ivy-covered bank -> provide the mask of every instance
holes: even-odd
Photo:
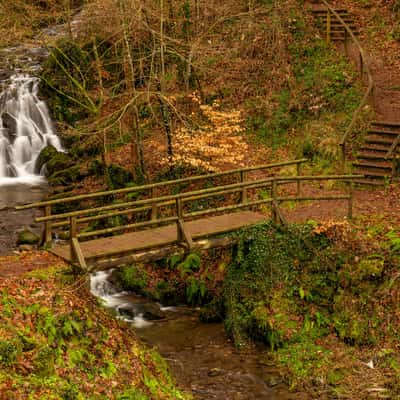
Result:
[[[305,389],[319,396],[365,399],[376,395],[400,398],[399,326],[400,322],[399,288],[400,242],[399,232],[389,228],[370,226],[357,227],[344,222],[321,225],[311,223],[303,225],[291,225],[286,228],[266,224],[246,229],[237,234],[238,244],[228,250],[213,250],[201,255],[190,254],[185,260],[175,257],[150,266],[140,265],[124,267],[118,274],[125,288],[134,290],[167,304],[185,301],[193,305],[202,305],[201,319],[212,322],[223,319],[227,332],[240,349],[256,341],[271,347],[271,359],[266,362],[279,365],[287,383],[294,389]]]
[[[52,264],[52,267],[0,280],[0,399],[15,400],[31,399],[84,400],[114,399],[119,400],[174,399],[187,399],[192,398],[177,389],[169,373],[165,361],[155,351],[146,349],[135,336],[134,332],[126,328],[126,324],[118,321],[102,309],[86,290],[85,279],[77,280],[65,266],[59,265],[55,259],[49,262],[49,255],[38,252],[6,257],[0,260],[2,266],[9,264]]]

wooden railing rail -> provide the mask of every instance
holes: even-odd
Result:
[[[244,179],[246,173],[271,169],[294,165],[297,165],[297,171],[300,175],[300,166],[309,160],[303,159],[292,160],[283,162],[273,163],[255,166],[208,174],[160,182],[138,186],[120,189],[85,194],[50,200],[32,203],[15,207],[18,210],[33,208],[39,208],[78,201],[93,199],[108,196],[120,194],[127,194],[149,190],[186,183],[193,183],[202,180],[209,180],[220,177],[239,174],[240,179]]]
[[[339,144],[341,148],[341,156],[342,170],[344,170],[345,163],[346,159],[346,144],[350,136],[354,129],[356,123],[361,114],[362,110],[367,103],[371,95],[373,96],[374,87],[374,83],[370,69],[366,59],[365,53],[359,41],[349,26],[330,4],[327,0],[321,0],[327,8],[328,14],[334,15],[344,28],[347,36],[347,33],[357,48],[359,52],[360,62],[360,66],[361,78],[363,78],[364,72],[367,74],[368,86],[362,99],[358,107],[353,114],[352,119],[344,134],[343,135]]]
[[[79,233],[78,224],[85,222],[86,218],[78,218],[77,214],[70,213],[69,218],[70,232],[71,238],[81,239],[124,231],[176,222],[181,225],[178,230],[182,228],[185,222],[191,219],[201,216],[225,212],[267,204],[272,204],[272,214],[274,217],[274,207],[285,201],[337,200],[348,200],[349,204],[348,213],[348,217],[352,218],[352,204],[353,200],[352,187],[352,180],[357,179],[363,176],[357,175],[330,175],[326,176],[274,177],[254,182],[247,182],[231,185],[231,189],[221,188],[205,189],[203,190],[175,195],[165,196],[155,199],[138,201],[138,203],[147,204],[152,200],[158,204],[165,203],[165,199],[174,200],[168,204],[175,204],[175,215],[173,216],[159,218],[110,228],[100,229]],[[294,196],[278,196],[278,190],[279,186],[288,183],[310,181],[327,181],[334,180],[348,183],[350,188],[348,194],[344,195],[330,196],[302,196],[296,193]],[[185,204],[201,198],[209,198],[213,196],[223,195],[234,192],[241,193],[250,189],[261,189],[259,188],[271,187],[271,197],[263,199],[253,200],[248,201],[246,192],[245,200],[241,197],[239,204],[233,204],[199,211],[189,212],[184,211]],[[122,211],[118,211],[118,216],[122,213],[130,213],[144,209],[142,208],[137,208]],[[98,218],[106,218],[115,213],[109,214],[100,214]],[[37,220],[46,221],[46,217],[42,217]],[[151,207],[144,207],[148,209]]]
[[[45,222],[44,242],[47,246],[51,246],[53,228],[68,226],[70,216],[80,216],[85,214],[89,214],[88,209],[93,213],[103,212],[113,210],[131,205],[134,206],[140,205],[134,201],[100,207],[88,208],[69,213],[62,213],[54,214],[52,210],[52,206],[86,200],[93,200],[101,197],[118,195],[123,194],[128,195],[134,193],[139,193],[145,191],[149,191],[149,200],[156,198],[156,190],[180,184],[189,184],[204,180],[210,180],[221,177],[232,176],[239,180],[242,184],[251,172],[261,171],[295,165],[297,174],[301,175],[301,165],[307,161],[307,158],[267,164],[202,175],[155,183],[115,190],[98,192],[56,199],[33,203],[16,207],[17,211],[30,208],[44,208],[44,217],[38,219],[38,222]],[[160,204],[157,206],[154,200],[144,204],[151,204],[151,210],[152,220],[156,219],[158,210],[158,206],[165,206],[171,204]],[[98,216],[86,216],[86,222],[100,219]],[[213,188],[225,187],[222,185],[218,185]],[[176,198],[172,197],[168,200],[173,200]],[[145,212],[145,209],[140,210]],[[123,216],[123,213],[118,214]]]

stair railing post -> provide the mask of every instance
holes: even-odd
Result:
[[[348,39],[348,33],[346,28],[344,28],[344,47],[346,56],[349,57]]]
[[[363,57],[361,51],[359,52],[360,72],[360,76],[361,80],[363,80],[364,70],[364,64]]]
[[[328,45],[331,41],[331,15],[330,10],[327,10],[327,19],[326,34],[326,38]]]
[[[241,192],[240,199],[240,203],[242,204],[247,202],[247,188],[244,186],[243,185]],[[245,182],[245,173],[244,171],[240,171],[240,182],[243,183]]]
[[[51,248],[52,244],[52,225],[51,221],[46,221],[45,224],[45,228],[44,243],[47,248]],[[46,206],[45,207],[45,216],[47,217],[51,216],[51,207],[52,206],[48,205]]]

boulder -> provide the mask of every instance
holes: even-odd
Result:
[[[35,168],[35,173],[41,173],[44,169],[46,177],[48,177],[59,171],[64,170],[73,166],[76,162],[67,154],[62,152],[58,152],[56,148],[52,145],[48,145],[41,151],[36,161]]]
[[[18,233],[17,244],[20,245],[34,245],[39,244],[40,240],[39,236],[33,232],[27,229],[24,229]]]

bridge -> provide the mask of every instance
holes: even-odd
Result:
[[[343,200],[347,202],[348,218],[352,218],[353,200],[353,180],[361,177],[356,175],[340,175],[306,176],[301,174],[304,159],[300,159],[178,179],[115,190],[91,193],[39,202],[16,207],[16,209],[41,208],[43,215],[35,220],[44,224],[43,242],[51,252],[86,271],[102,270],[134,262],[156,260],[173,254],[231,245],[234,238],[227,233],[272,219],[276,223],[287,224],[279,206],[286,201],[297,202],[317,200]],[[303,182],[324,181],[329,180],[343,182],[347,188],[344,194],[333,196],[307,196],[302,194]],[[60,205],[71,206],[72,211],[56,212]],[[285,167],[290,173],[285,174],[275,172]],[[69,240],[52,240],[61,235]]]

